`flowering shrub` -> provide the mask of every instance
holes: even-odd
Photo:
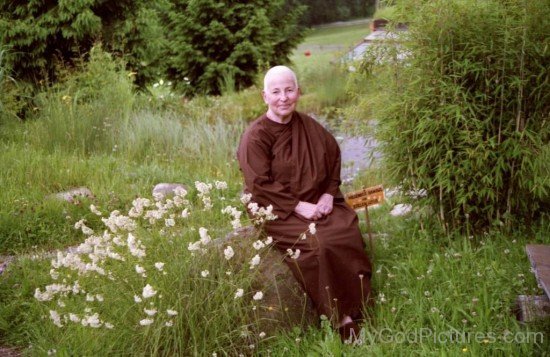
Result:
[[[213,232],[220,233],[219,220],[228,221],[233,229],[240,228],[243,223],[242,211],[226,203],[246,204],[252,218],[247,218],[247,224],[261,225],[267,221],[276,219],[271,207],[260,207],[246,195],[234,200],[225,199],[224,194],[228,188],[225,182],[204,183],[196,181],[194,195],[181,188],[176,189],[172,198],[157,193],[152,199],[137,197],[126,214],[116,210],[107,215],[94,205],[89,206],[93,214],[100,216],[104,227],[103,232],[96,232],[82,219],[73,226],[82,232],[86,238],[74,251],[60,252],[52,259],[50,273],[51,283],[35,290],[34,297],[46,306],[49,319],[56,327],[66,329],[67,334],[74,330],[68,326],[76,326],[80,329],[100,329],[123,333],[143,330],[145,336],[151,335],[144,328],[161,329],[179,326],[172,335],[174,339],[191,338],[197,323],[205,324],[204,319],[189,320],[191,314],[211,314],[219,309],[235,311],[232,323],[228,325],[227,338],[235,338],[234,333],[243,334],[239,327],[250,323],[242,311],[246,304],[263,298],[263,291],[248,291],[253,273],[261,261],[261,251],[272,243],[271,237],[251,241],[247,249],[233,247],[229,244],[221,245],[212,239]],[[223,253],[221,261],[211,252],[216,249]],[[206,223],[217,223],[215,228],[205,228]],[[184,353],[186,348],[180,345],[175,352]],[[250,269],[241,269],[247,261]],[[112,309],[114,305],[125,306],[120,309]],[[197,308],[197,303],[203,303],[203,308]]]

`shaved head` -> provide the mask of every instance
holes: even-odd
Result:
[[[293,80],[296,87],[296,88],[300,87],[298,85],[297,78],[294,72],[288,67],[280,65],[281,66],[276,66],[269,69],[265,75],[264,80],[264,91],[266,91],[270,83],[273,79],[282,75],[287,75],[291,76]]]

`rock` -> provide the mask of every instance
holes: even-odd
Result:
[[[412,205],[408,204],[398,204],[394,206],[390,213],[390,215],[395,216],[403,216],[411,212],[412,210]]]
[[[61,192],[51,195],[53,198],[66,201],[70,203],[74,203],[76,202],[78,198],[94,198],[94,196],[91,190],[85,187],[79,187],[77,188],[71,189],[67,191]]]
[[[153,188],[152,195],[159,194],[159,193],[166,197],[167,196],[173,196],[177,188],[182,188],[186,190],[188,189],[185,185],[177,183],[159,183]]]
[[[275,247],[264,248],[261,254],[261,262],[255,279],[252,285],[253,291],[262,291],[264,298],[257,303],[258,331],[262,331],[269,335],[273,335],[277,330],[290,329],[297,326],[303,329],[310,325],[318,324],[319,317],[311,301],[302,288],[285,262],[282,254]],[[253,256],[252,243],[258,239],[258,232],[253,226],[247,226],[230,233],[226,238],[216,240],[216,244],[220,244],[220,251],[223,256],[223,250],[227,245],[231,245],[237,253],[249,251],[248,259]],[[245,269],[249,262],[245,262]]]

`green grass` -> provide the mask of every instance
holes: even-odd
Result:
[[[533,235],[519,234],[507,236],[496,233],[477,237],[448,237],[420,229],[418,219],[411,217],[390,217],[389,212],[391,204],[401,202],[395,198],[380,208],[371,210],[375,243],[373,287],[376,298],[376,304],[363,331],[364,343],[355,347],[341,345],[329,329],[323,330],[313,329],[303,334],[289,333],[269,347],[275,355],[288,351],[293,355],[304,355],[311,353],[322,355],[375,356],[400,355],[493,355],[501,353],[507,355],[544,355],[550,345],[549,340],[550,324],[546,323],[532,323],[524,325],[517,322],[513,310],[517,294],[538,295],[543,293],[537,286],[524,250],[526,243],[547,243],[548,225],[535,228]],[[471,340],[450,337],[455,332],[462,333]],[[512,342],[512,338],[517,338],[518,343]]]
[[[357,25],[343,26],[321,27],[310,30],[307,37],[300,45],[302,47],[306,47],[312,45],[320,46],[329,45],[350,46],[355,44],[370,33],[369,24],[355,24]]]

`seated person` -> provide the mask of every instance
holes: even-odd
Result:
[[[266,234],[273,237],[276,248],[286,254],[285,260],[313,302],[318,312],[327,316],[345,339],[360,332],[356,321],[361,319],[363,304],[368,301],[371,290],[371,266],[359,228],[357,214],[346,203],[339,188],[341,159],[339,147],[333,136],[311,117],[296,111],[300,90],[294,72],[285,66],[275,66],[265,74],[262,96],[267,106],[267,112],[252,122],[242,135],[237,154],[245,185],[244,193],[250,193],[253,201],[264,207],[271,205],[278,219],[265,223]],[[287,249],[301,252],[292,257],[287,254]],[[309,231],[310,223],[315,223],[315,227]]]

